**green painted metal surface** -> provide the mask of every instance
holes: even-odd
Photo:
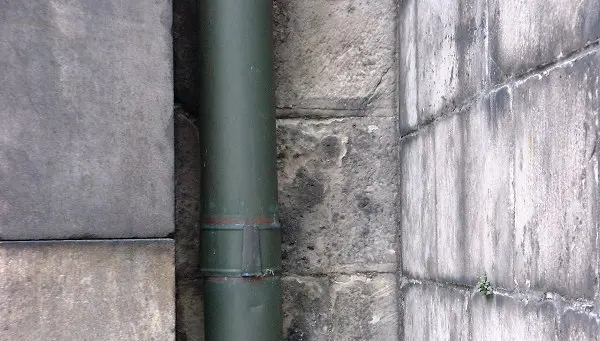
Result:
[[[199,112],[202,149],[202,253],[201,270],[204,277],[206,341],[282,341],[281,294],[280,278],[281,268],[281,237],[277,214],[276,148],[274,107],[271,0],[199,0],[200,20],[201,71],[199,76],[202,87]]]

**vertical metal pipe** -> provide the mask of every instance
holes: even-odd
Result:
[[[201,71],[202,95],[200,109],[200,125],[202,141],[202,253],[201,270],[204,278],[205,308],[205,332],[207,341],[282,341],[280,228],[277,217],[276,149],[272,59],[272,0],[199,0],[200,22]]]

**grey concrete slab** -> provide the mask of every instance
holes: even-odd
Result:
[[[358,275],[346,275],[333,278],[330,296],[332,307],[331,328],[328,341],[349,340],[394,341],[398,341],[398,315],[396,288],[396,279],[394,274],[377,274],[372,276]]]
[[[396,5],[394,0],[365,1],[337,0],[332,1],[314,0],[297,1],[293,0],[274,0],[274,37],[275,47],[276,99],[277,106],[286,108],[362,110],[366,108],[377,107],[391,108],[393,105],[396,79],[394,66]],[[304,114],[315,113],[315,109]]]
[[[171,1],[108,1],[78,0],[73,2],[13,1],[0,3],[0,151],[0,239],[156,237],[166,236],[173,231],[173,98],[171,34]]]
[[[404,341],[434,340],[441,341],[469,341],[469,310],[467,302],[467,294],[462,291],[424,284],[412,284],[404,287],[402,291],[404,296],[403,329]]]
[[[598,213],[597,208],[598,168],[597,147],[598,139],[599,81],[600,59],[596,53],[518,83],[513,90],[513,108],[516,122],[515,201],[515,279],[520,289],[533,287],[537,290],[556,292],[568,297],[593,299],[598,275],[596,253]]]
[[[551,1],[539,0],[522,1],[518,0],[489,0],[489,57],[490,73],[494,82],[499,82],[516,74],[521,74],[527,71],[552,62],[581,49],[590,42],[597,41],[600,37],[600,0],[573,1],[569,0],[555,0]]]
[[[287,119],[278,121],[278,156],[280,216],[283,230],[283,257],[284,271],[294,274],[322,274],[330,272],[376,271],[396,271],[396,203],[397,156],[394,134],[396,121],[392,118],[370,118],[352,119],[342,118],[322,120]]]
[[[427,122],[441,113],[447,113],[464,104],[486,87],[489,82],[488,77],[486,47],[486,29],[487,3],[483,0],[427,0],[417,2],[414,13],[417,33],[413,35],[416,46],[416,72],[411,76],[416,76],[417,90],[417,107],[420,122]]]
[[[495,295],[489,298],[480,294],[474,294],[470,306],[470,328],[472,340],[500,341],[511,340],[536,340],[553,341],[558,340],[558,332],[556,322],[556,308],[551,302],[527,301],[500,295]]]
[[[402,250],[401,255],[402,270],[403,275],[415,278],[434,278],[437,273],[437,245],[436,228],[435,155],[433,130],[430,126],[420,131],[417,135],[408,137],[402,140],[400,147],[400,169],[399,173],[400,183],[400,209],[401,213],[400,220]]]
[[[138,240],[128,241],[2,242],[0,248],[0,340],[72,340],[91,341],[136,340],[140,341],[155,340],[175,340],[175,296],[174,249],[172,240]]]

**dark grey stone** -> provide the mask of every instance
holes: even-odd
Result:
[[[330,272],[377,271],[396,271],[396,233],[395,210],[397,157],[394,138],[395,120],[391,118],[340,119],[326,120],[278,120],[278,155],[280,214],[283,232],[283,257],[284,271],[294,274],[322,274]]]
[[[190,280],[177,278],[176,323],[176,337],[177,341],[205,341],[204,328],[204,309],[202,280]]]
[[[198,0],[173,0],[173,27],[174,79],[175,99],[184,106],[186,111],[196,117],[198,113],[199,97],[198,67],[200,62],[199,43],[199,26]]]
[[[178,278],[195,278],[199,276],[200,243],[200,230],[199,226],[200,204],[200,169],[201,171],[199,136],[198,129],[188,115],[179,107],[175,112],[175,230],[177,274]]]
[[[154,240],[140,241],[75,241],[53,242],[0,242],[0,320],[1,340],[79,340],[83,341],[144,340],[175,340],[175,298],[174,249],[172,240]]]
[[[173,98],[171,33],[171,3],[167,1],[106,1],[80,0],[69,2],[50,2],[37,0],[24,2],[9,1],[0,3],[0,160],[0,239],[47,239],[142,237],[161,237],[173,233]]]
[[[322,278],[290,276],[283,278],[283,315],[284,341],[324,341],[328,340],[329,330],[329,325],[331,317],[330,287],[328,278]]]

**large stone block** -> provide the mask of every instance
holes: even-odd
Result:
[[[598,172],[598,125],[600,66],[598,55],[593,54],[540,75],[531,77],[515,86],[513,92],[513,107],[516,124],[515,195],[516,201],[515,224],[515,280],[520,288],[534,287],[538,290],[557,292],[568,297],[593,299],[598,276],[596,251],[598,212],[597,208]]]
[[[480,0],[426,0],[416,2],[416,10],[412,12],[416,18],[410,19],[416,23],[416,33],[411,36],[416,40],[412,44],[416,44],[416,72],[406,75],[416,77],[417,93],[417,108],[420,122],[427,122],[441,113],[452,111],[474,96],[488,84],[487,61],[485,49],[486,25],[486,1]],[[402,121],[411,121],[405,117]],[[405,104],[413,105],[411,101]]]
[[[512,179],[514,160],[514,121],[510,108],[509,90],[503,87],[458,114],[439,121],[431,128],[422,129],[415,137],[411,137],[401,145],[402,165],[401,179],[402,243],[403,250],[402,257],[403,269],[410,276],[472,285],[484,272],[497,285],[507,288],[513,287],[513,236],[514,204]]]
[[[470,329],[472,340],[500,341],[511,340],[536,340],[557,341],[556,309],[551,302],[540,302],[535,300],[527,301],[499,295],[495,295],[490,298],[477,294],[472,299],[470,306]]]
[[[328,341],[330,324],[332,316],[330,296],[330,282],[328,278],[324,277],[315,278],[313,277],[291,277],[284,277],[282,281],[283,287],[283,303],[284,339],[287,341],[301,341],[305,340],[318,341]]]
[[[170,1],[101,1],[86,0],[49,2],[36,0],[24,2],[1,2],[0,7],[0,174],[0,239],[158,237],[173,233],[173,98]]]
[[[321,274],[331,272],[376,271],[396,271],[396,229],[395,210],[397,157],[394,137],[396,121],[392,118],[363,118],[356,119],[304,120],[279,120],[277,125],[278,133],[278,160],[280,199],[280,214],[283,232],[283,263],[285,272],[297,274]]]
[[[499,82],[515,74],[520,74],[568,55],[582,48],[587,44],[600,38],[600,0],[584,0],[580,1],[564,0],[532,0],[528,1],[514,0],[489,0],[489,58],[490,72],[494,82]]]
[[[467,294],[462,291],[429,285],[420,284],[418,285],[408,285],[403,288],[404,302],[404,309],[403,314],[404,320],[403,331],[404,341],[438,340],[441,341],[469,341],[469,314],[467,300]],[[472,339],[475,340],[488,340],[486,339]]]
[[[176,266],[178,278],[193,278],[199,276],[200,243],[200,229],[198,225],[200,213],[200,172],[201,171],[199,133],[194,123],[184,111],[178,108],[175,113],[175,231],[176,253]]]
[[[416,135],[405,138],[400,144],[400,207],[401,213],[400,222],[401,226],[402,266],[402,274],[415,278],[422,278],[433,277],[437,272],[436,216],[435,191],[435,161],[433,131],[432,127],[426,127]]]
[[[332,1],[314,0],[297,1],[293,0],[275,0],[274,5],[274,16],[275,65],[277,90],[276,101],[278,107],[288,108],[311,109],[314,115],[316,109],[337,109],[360,110],[371,107],[380,107],[391,108],[393,104],[395,73],[393,69],[394,57],[396,5],[394,0],[336,0]]]
[[[140,240],[138,241],[4,242],[0,243],[0,327],[2,340],[78,340],[87,341],[140,340],[175,340],[175,287],[173,242],[169,240]]]

